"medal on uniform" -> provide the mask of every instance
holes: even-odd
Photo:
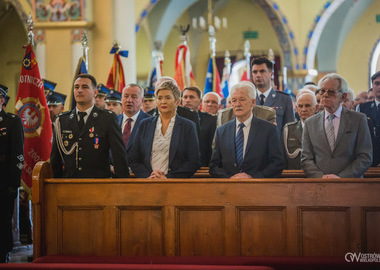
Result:
[[[66,146],[67,147],[69,143],[68,141],[64,141],[64,146]]]
[[[93,131],[94,133],[94,127],[93,127],[89,129],[90,134],[89,135],[90,138],[94,137]]]
[[[71,139],[73,138],[73,134],[69,134],[68,138]]]
[[[96,149],[98,149],[99,145],[99,138],[95,138],[95,142],[94,147]]]

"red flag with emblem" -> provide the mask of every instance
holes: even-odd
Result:
[[[16,113],[21,119],[24,130],[24,164],[22,172],[22,181],[25,187],[29,192],[32,185],[32,172],[35,165],[38,161],[45,161],[49,159],[52,145],[52,125],[49,115],[49,111],[44,92],[44,85],[40,75],[38,64],[31,45],[26,45],[26,52],[22,64],[21,72],[16,100]]]

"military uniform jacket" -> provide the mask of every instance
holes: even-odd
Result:
[[[282,134],[283,128],[286,123],[293,122],[295,121],[295,117],[292,100],[289,94],[285,93],[284,92],[272,89],[270,92],[263,105],[265,106],[272,107],[276,112],[276,117],[278,134],[280,135]],[[256,101],[260,100],[259,95],[259,91],[257,97]]]
[[[115,173],[114,177],[122,178],[129,176],[125,145],[124,147],[121,130],[117,122],[116,114],[107,110],[100,109],[94,106],[88,118],[82,131],[79,128],[76,111],[75,109],[71,111],[61,114],[56,122],[56,126],[51,155],[51,164],[53,169],[54,177],[77,178],[106,178],[111,177],[110,164],[110,150],[113,157],[113,164]]]
[[[208,167],[210,159],[211,159],[212,151],[212,145],[215,133],[217,117],[205,112],[198,111],[200,127],[200,133],[199,144],[201,156],[201,166],[206,167]]]
[[[24,159],[23,154],[23,143],[24,139],[23,128],[20,118],[16,115],[10,113],[6,113],[3,109],[0,112],[0,168],[1,174],[0,189],[1,193],[11,188],[15,192],[17,188],[20,184],[22,168]]]
[[[372,140],[373,144],[373,162],[372,166],[377,166],[380,162],[380,112],[376,106],[376,105],[375,101],[371,101],[359,105],[359,111],[367,115],[370,131],[373,136]]]
[[[303,132],[301,120],[286,124],[284,128],[283,134],[284,146],[284,151],[286,164],[285,168],[289,169],[300,170],[301,168],[300,159],[301,161],[302,139],[302,132]]]

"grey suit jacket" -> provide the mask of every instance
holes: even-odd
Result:
[[[335,174],[343,178],[361,178],[370,166],[372,162],[372,144],[365,114],[347,110],[342,108],[341,118],[335,148],[331,151],[325,131],[324,123],[325,115],[324,111],[306,119],[303,133],[302,142],[303,148],[301,158],[301,166],[308,177],[319,178],[326,174]]]
[[[301,160],[302,140],[302,136],[303,130],[301,120],[291,123],[287,123],[284,127],[283,136],[283,140],[285,160],[285,168],[289,169],[300,170],[301,168]]]

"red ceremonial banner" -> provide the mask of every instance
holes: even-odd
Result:
[[[45,161],[49,159],[52,145],[52,124],[50,119],[49,112],[44,91],[44,85],[40,75],[38,64],[31,45],[27,45],[25,56],[22,63],[21,74],[20,76],[15,108],[16,108],[16,113],[21,119],[24,130],[24,164],[22,172],[22,181],[29,189],[32,185],[32,172],[35,165],[38,161]]]

